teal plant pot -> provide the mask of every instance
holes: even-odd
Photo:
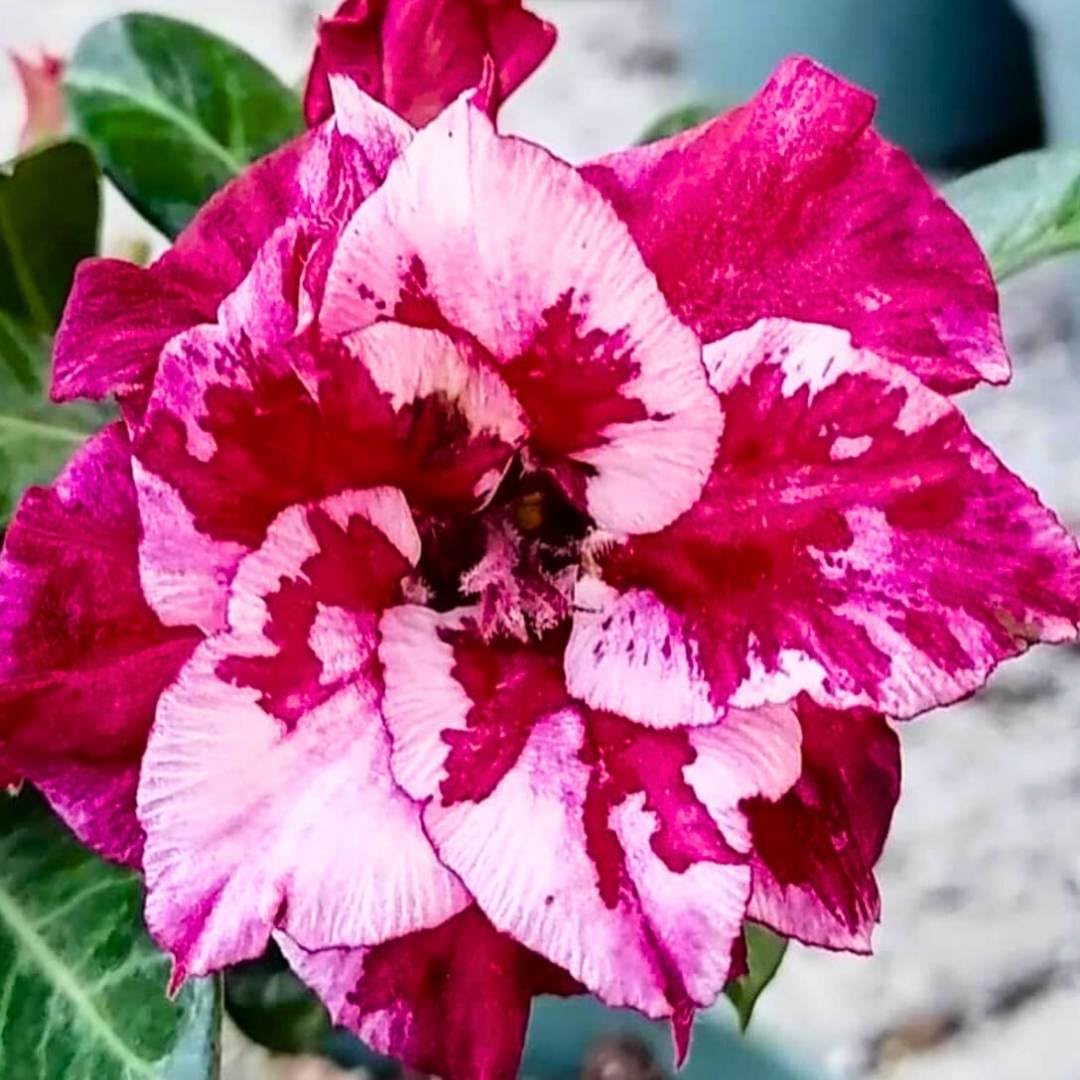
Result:
[[[879,96],[878,128],[927,164],[946,166],[971,165],[1038,142],[1039,102],[1030,38],[1025,23],[1006,0],[676,0],[691,80],[697,93],[723,107],[744,100],[753,93],[780,59],[792,53],[808,54]],[[1056,0],[1080,22],[1079,0]]]
[[[1014,0],[1027,18],[1032,30],[1038,59],[1039,77],[1047,123],[1047,135],[1052,143],[1080,146],[1080,0]]]
[[[521,1074],[523,1080],[581,1080],[582,1068],[590,1049],[602,1041],[629,1036],[648,1047],[666,1076],[676,1076],[672,1063],[673,1050],[669,1024],[648,1021],[630,1010],[613,1010],[588,997],[566,999],[542,998],[535,1001]],[[733,1027],[702,1014],[695,1023],[690,1054],[677,1080],[821,1080],[820,1076],[793,1064],[772,1048],[749,1036],[742,1035]]]
[[[627,1037],[648,1048],[663,1076],[674,1077],[672,1041],[668,1024],[649,1021],[628,1010],[611,1010],[591,998],[583,996],[566,999],[543,997],[535,1000],[520,1075],[523,1080],[580,1080],[590,1051],[604,1043]],[[690,1055],[677,1080],[822,1080],[819,1074],[790,1062],[780,1053],[751,1036],[743,1036],[731,1025],[700,1015],[695,1025]],[[402,1080],[402,1070],[393,1062],[372,1053],[351,1035],[336,1029],[326,1041],[323,1051],[345,1068],[365,1068],[374,1080]]]

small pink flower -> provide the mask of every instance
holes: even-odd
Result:
[[[53,488],[31,491],[12,524],[0,575],[0,731],[5,759],[34,781],[86,842],[145,871],[148,924],[182,980],[262,953],[271,935],[341,1021],[381,1050],[454,1080],[514,1077],[532,996],[582,991],[672,1022],[683,1050],[694,1011],[713,1003],[738,963],[741,926],[750,917],[808,943],[867,952],[880,907],[873,875],[899,789],[899,750],[888,723],[961,698],[1028,643],[1076,638],[1080,555],[1061,525],[970,431],[948,394],[1008,374],[991,275],[971,236],[905,157],[871,131],[871,99],[807,60],[790,60],[745,108],[689,133],[576,169],[526,141],[501,137],[467,94],[418,131],[343,75],[333,75],[334,116],[220,192],[162,260],[146,271],[102,259],[83,264],[56,345],[55,395],[120,396],[125,419],[87,444]]]
[[[25,151],[63,133],[66,120],[66,110],[61,82],[65,65],[63,60],[44,52],[37,61],[12,53],[11,58],[22,87],[26,108],[26,119],[19,140],[19,151]]]
[[[521,0],[344,0],[334,16],[320,22],[319,39],[305,94],[305,115],[312,126],[328,118],[334,110],[328,76],[342,73],[355,81],[360,88],[419,127],[432,119],[460,93],[479,84],[486,61],[492,64],[491,108],[497,108],[541,63],[555,43],[555,28],[523,9]]]

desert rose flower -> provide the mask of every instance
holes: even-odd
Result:
[[[333,73],[348,75],[365,91],[418,126],[426,124],[461,93],[479,83],[485,61],[493,65],[492,109],[496,107],[533,72],[555,45],[555,28],[522,8],[522,0],[345,0],[332,18],[320,21],[319,42],[307,83],[304,106],[309,125],[325,121],[334,110],[328,77]]]
[[[684,1052],[694,1011],[712,1003],[738,965],[741,926],[750,917],[811,944],[866,952],[880,910],[873,875],[899,789],[899,745],[888,723],[958,699],[1032,642],[1073,640],[1080,617],[1078,547],[1047,509],[973,436],[948,394],[1008,374],[992,280],[973,239],[906,158],[871,131],[871,99],[808,61],[789,60],[743,109],[687,134],[576,169],[526,141],[498,136],[487,114],[492,88],[460,97],[418,132],[343,75],[333,75],[334,116],[224,190],[151,272],[103,261],[85,266],[59,335],[55,389],[60,396],[119,394],[125,419],[84,446],[54,487],[29,493],[12,525],[0,576],[0,752],[38,785],[86,843],[144,870],[150,931],[174,959],[174,982],[258,955],[272,936],[340,1020],[378,1048],[452,1080],[514,1077],[532,996],[584,992],[670,1020]]]
[[[19,141],[19,151],[25,151],[61,134],[65,125],[66,113],[61,81],[64,69],[64,61],[45,52],[37,61],[12,53],[11,58],[21,85],[26,108],[26,117]]]

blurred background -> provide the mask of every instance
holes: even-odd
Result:
[[[870,1077],[904,1080],[1080,1080],[1080,650],[1038,650],[997,676],[983,693],[946,713],[904,727],[905,788],[881,871],[884,916],[873,959],[792,948],[779,976],[761,1002],[748,1043],[734,1035],[724,1002],[698,1040],[692,1077],[758,1080]],[[750,95],[779,58],[792,51],[807,52],[880,94],[882,129],[942,177],[1046,140],[1080,145],[1080,0],[575,0],[529,0],[529,6],[558,24],[561,38],[555,53],[503,112],[504,128],[526,134],[575,161],[633,142],[660,114],[693,100],[726,107]],[[1080,349],[1076,340],[1080,272],[1058,263],[1015,279],[1004,292],[1004,315],[1017,372],[1010,389],[969,394],[962,403],[974,425],[1076,530],[1080,527]],[[185,17],[238,42],[287,79],[299,83],[308,64],[316,14],[333,5],[288,0],[0,0],[0,48],[68,54],[81,32],[105,16],[134,7]],[[602,1014],[549,1005],[540,1009],[526,1071],[548,1079],[579,1075],[573,1052],[553,1065],[552,1046],[584,1046],[611,1023]],[[105,247],[108,253],[128,255],[162,243],[115,197],[108,207]],[[665,1075],[639,1055],[593,1043],[592,1080],[642,1080]],[[21,96],[11,67],[0,62],[0,159],[14,153],[23,118]],[[225,1080],[285,1076],[285,1069],[232,1034]],[[290,1063],[292,1080],[328,1078],[327,1066]]]

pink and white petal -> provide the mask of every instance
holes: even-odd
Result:
[[[466,905],[468,898],[452,875],[438,862],[421,828],[418,809],[392,782],[388,743],[380,714],[375,650],[378,601],[394,595],[410,562],[395,541],[416,555],[419,541],[403,522],[408,510],[399,492],[352,492],[316,507],[292,507],[270,528],[265,544],[240,565],[230,603],[231,630],[204,643],[162,699],[144,763],[137,804],[146,835],[147,922],[158,941],[174,955],[177,977],[204,973],[262,952],[272,928],[282,928],[304,946],[369,945],[440,922]]]
[[[212,197],[175,241],[170,256],[191,275],[201,272],[207,290],[220,300],[236,288],[248,273],[263,245],[280,226],[299,212],[309,211],[316,199],[311,190],[302,184],[304,158],[311,150],[313,135],[308,132],[256,162]]]
[[[883,140],[871,129],[874,99],[806,58],[785,60],[753,101],[711,123],[660,143],[621,152],[584,168],[583,173],[610,198],[627,224],[675,311],[709,343],[766,317],[785,317],[847,329],[857,346],[870,348],[911,371],[937,390],[954,393],[982,381],[1006,382],[1010,368],[1001,333],[996,291],[986,260],[966,226],[937,193],[906,154]]]
[[[195,621],[209,632],[220,628],[227,588],[243,555],[259,546],[271,522],[286,507],[354,488],[403,479],[401,432],[394,427],[394,413],[353,358],[341,357],[332,382],[322,389],[315,365],[301,373],[289,348],[251,356],[244,341],[231,341],[217,326],[189,332],[170,343],[136,448],[139,465],[136,471],[144,526],[141,553],[143,579],[148,598],[164,620]],[[421,476],[423,460],[411,464]]]
[[[398,417],[413,416],[412,429],[430,442],[429,452],[413,471],[412,482],[401,480],[420,507],[447,500],[478,504],[492,496],[514,453],[526,438],[526,423],[516,399],[498,373],[464,343],[457,343],[442,331],[387,322],[374,325],[346,337],[345,344],[350,354],[365,368],[379,392],[385,395]],[[459,420],[464,421],[466,430],[461,433]]]
[[[741,927],[749,894],[749,873],[736,859],[726,862],[704,860],[668,865],[652,847],[659,819],[645,808],[643,793],[609,805],[596,792],[591,767],[582,760],[587,738],[582,717],[570,709],[535,721],[521,755],[488,797],[475,803],[433,801],[424,811],[425,824],[441,858],[459,874],[493,924],[566,969],[610,1005],[635,1007],[652,1016],[666,1016],[689,1001],[709,1005],[725,983],[731,942]]]
[[[381,599],[399,595],[400,580],[419,562],[422,544],[405,498],[397,488],[383,487],[344,492],[324,499],[313,507],[292,506],[276,518],[262,546],[243,561],[230,590],[228,612],[229,629],[252,638],[259,638],[274,618],[266,599],[288,578],[296,578],[313,593],[320,612],[327,603],[373,620],[381,613]],[[351,565],[361,555],[364,561]]]
[[[270,349],[297,335],[304,269],[318,235],[301,221],[289,220],[274,231],[260,250],[243,280],[222,302],[217,312],[216,329],[225,340],[247,342],[253,352]]]
[[[366,93],[351,78],[336,75],[331,82],[336,109],[334,118],[310,134],[307,149],[298,163],[297,184],[301,195],[294,213],[325,228],[334,239],[361,203],[383,183],[391,164],[407,147],[413,136],[413,128],[402,118]]]
[[[656,529],[674,518],[696,498],[712,457],[720,424],[719,410],[705,383],[697,338],[674,318],[622,223],[602,197],[571,168],[530,143],[498,136],[484,114],[464,96],[418,135],[389,173],[386,184],[360,207],[344,233],[328,277],[321,321],[327,335],[347,334],[389,316],[406,323],[465,331],[487,350],[528,417],[531,450],[583,502],[602,525],[625,532]]]
[[[780,798],[768,795],[749,799],[744,806],[754,846],[754,880],[749,916],[808,944],[869,953],[872,932],[880,916],[880,895],[872,872],[885,843],[900,788],[900,743],[884,718],[868,710],[827,711],[804,697],[797,706],[803,729],[803,772],[794,787]]]
[[[178,238],[166,259],[171,260],[177,271],[198,282],[219,302],[245,279],[265,243],[286,221],[299,220],[336,231],[363,200],[382,183],[390,164],[409,141],[412,130],[394,114],[341,80],[335,89],[340,105],[339,119],[303,135],[255,163],[213,197]]]
[[[388,322],[375,324],[346,338],[348,348],[365,366],[379,390],[387,395],[395,412],[417,401],[437,395],[451,404],[466,420],[472,433],[492,433],[511,446],[516,446],[526,435],[526,423],[516,399],[497,371],[476,355],[441,331]]]
[[[230,655],[206,650],[185,672],[176,690],[164,698],[148,752],[139,794],[139,816],[146,831],[147,923],[159,944],[173,954],[178,977],[203,974],[260,954],[276,925],[315,949],[339,942],[373,943],[443,920],[468,901],[455,879],[436,859],[420,827],[418,811],[390,781],[388,753],[377,707],[351,684],[303,716],[293,733],[282,733],[282,723],[257,706],[252,690],[239,689],[215,677],[214,667]]]
[[[694,761],[683,769],[686,780],[712,816],[722,823],[733,845],[744,849],[745,824],[741,827],[732,815],[732,810],[745,800],[757,797],[768,800],[779,800],[798,779],[803,763],[802,746],[803,740],[798,717],[790,706],[763,706],[749,711],[731,710],[723,720],[710,727],[693,729],[687,736],[695,755]]]
[[[318,201],[318,194],[301,186],[298,177],[314,136],[302,136],[256,163],[214,196],[161,259],[145,270],[114,260],[90,260],[80,266],[56,339],[53,397],[57,400],[113,394],[141,396],[148,392],[162,348],[173,336],[201,323],[213,320],[219,303],[245,278],[264,242],[291,216]]]
[[[713,702],[710,683],[698,659],[696,642],[682,630],[681,621],[651,592],[640,588],[620,592],[593,576],[582,576],[576,585],[572,629],[564,657],[568,692],[594,708],[616,712],[636,722],[658,728],[694,727],[714,724],[722,713]]]
[[[392,738],[392,766],[397,783],[414,799],[422,802],[438,786],[451,746],[442,733],[465,731],[471,701],[454,675],[455,658],[448,635],[465,631],[479,618],[480,608],[443,613],[418,605],[408,604],[388,609],[381,618],[379,629],[379,657],[384,669],[385,691],[383,710]]]
[[[36,783],[84,841],[112,859],[135,861],[142,838],[134,814],[133,784],[159,696],[191,654],[200,636],[190,628],[165,629],[147,606],[141,593],[137,569],[138,522],[127,438],[120,425],[112,425],[86,442],[51,487],[28,490],[9,528],[0,567],[0,752],[26,777]]]
[[[239,287],[220,304],[216,323],[194,327],[173,338],[163,350],[146,411],[135,437],[136,476],[143,530],[139,556],[146,596],[166,625],[195,624],[208,633],[219,629],[227,588],[241,555],[256,545],[276,513],[295,499],[298,492],[280,489],[278,459],[259,460],[258,448],[238,445],[237,428],[243,433],[246,417],[238,412],[240,402],[256,415],[258,392],[269,385],[292,387],[292,397],[301,401],[308,395],[280,349],[298,331],[303,275],[313,240],[300,224],[288,223],[272,234]],[[230,439],[221,447],[213,432],[222,425]],[[249,498],[254,488],[263,498]]]
[[[334,125],[343,136],[354,141],[358,149],[369,156],[369,167],[366,171],[371,185],[369,193],[382,184],[391,164],[407,148],[415,133],[413,126],[398,113],[367,93],[362,86],[347,76],[334,75],[329,79],[334,102]]]
[[[734,849],[683,773],[698,757],[685,732],[653,732],[616,717],[582,710],[565,695],[558,649],[512,642],[483,642],[470,610],[440,615],[408,606],[389,611],[382,620],[380,655],[387,673],[384,710],[394,747],[394,774],[414,799],[425,800],[424,824],[443,861],[457,873],[495,926],[566,970],[611,1005],[631,1005],[657,1017],[712,1001],[725,982],[731,944],[743,924],[750,882],[745,853]],[[734,803],[722,810],[746,833]]]
[[[334,1022],[355,1032],[371,1047],[412,1067],[451,1080],[500,1080],[517,1075],[532,998],[540,994],[569,995],[583,991],[567,974],[497,931],[473,904],[436,928],[418,931],[370,949],[305,950],[281,932],[276,939],[294,971],[314,989],[327,1006]]]
[[[230,407],[236,400],[256,398],[241,358],[234,356],[232,344],[217,327],[197,327],[174,339],[166,348],[143,426],[135,440],[135,472],[143,531],[139,550],[143,584],[148,601],[166,625],[193,623],[209,633],[219,630],[229,584],[241,557],[256,546],[278,508],[272,496],[279,486],[265,481],[256,488],[254,480],[265,478],[276,462],[257,460],[257,444],[249,449],[233,442],[224,446],[214,437],[215,421],[226,422],[237,414]],[[212,466],[232,450],[231,468]],[[280,505],[287,505],[292,491],[280,492]],[[257,501],[248,497],[252,489],[268,496]]]
[[[834,328],[765,320],[706,348],[706,362],[725,411],[725,430],[711,477],[697,505],[666,531],[611,548],[601,558],[605,581],[619,592],[649,589],[668,610],[676,649],[692,638],[717,709],[789,700],[804,690],[823,705],[844,708],[863,704],[902,718],[957,699],[980,686],[997,663],[1037,641],[1071,641],[1080,622],[1080,555],[1075,542],[1030,491],[975,438],[953,405],[896,365],[852,346],[847,334]]]
[[[334,92],[340,114],[335,120],[301,136],[260,160],[214,196],[177,240],[173,251],[191,273],[201,270],[211,281],[218,297],[226,296],[244,279],[264,243],[286,221],[298,219],[335,228],[341,226],[358,204],[381,184],[391,163],[411,138],[411,128],[394,113],[354,87],[348,78],[335,79]]]
[[[135,458],[133,470],[139,501],[139,512],[143,530],[139,545],[139,564],[141,584],[146,601],[165,626],[196,626],[206,635],[224,629],[229,585],[240,561],[250,549],[246,544],[218,540],[199,529],[194,514],[188,509],[176,488],[145,468]]]

